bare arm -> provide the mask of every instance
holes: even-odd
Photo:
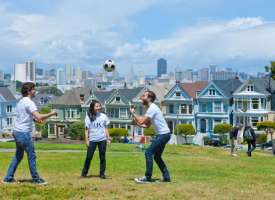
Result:
[[[89,132],[87,128],[85,128],[85,134],[84,132],[85,136],[85,142],[88,148],[89,144]]]
[[[55,111],[53,111],[47,114],[41,114],[37,111],[33,111],[35,112],[32,112],[33,117],[38,121],[42,121],[52,116],[57,115],[57,112]]]
[[[137,125],[142,128],[147,128],[151,126],[151,122],[149,117],[149,120],[146,120],[146,122],[142,124],[137,121],[136,118],[133,118],[133,121],[135,125]]]
[[[141,127],[143,128],[147,128],[151,126],[151,121],[149,117],[147,116],[139,116],[134,113],[131,114],[133,114],[133,118],[136,124]]]

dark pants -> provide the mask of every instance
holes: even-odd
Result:
[[[154,155],[154,159],[162,173],[164,179],[170,179],[169,171],[168,170],[164,162],[161,157],[164,150],[165,146],[168,142],[170,139],[171,135],[170,133],[168,134],[157,135],[153,141],[152,142],[152,143],[146,151],[145,153],[146,163],[146,169],[145,176],[150,179],[152,177],[153,165],[153,157]]]
[[[256,140],[251,140],[253,141],[247,141],[248,145],[248,151],[247,152],[250,157],[253,150],[254,151],[256,148]]]
[[[31,133],[21,132],[14,131],[13,135],[16,143],[16,152],[14,157],[9,166],[7,174],[5,178],[6,181],[12,180],[14,178],[14,174],[24,155],[24,151],[26,151],[28,157],[29,169],[33,180],[35,180],[39,179],[39,176],[37,172],[36,165],[36,156],[35,152],[34,147],[31,136]]]
[[[87,150],[87,153],[86,158],[82,172],[82,176],[87,176],[88,170],[89,172],[90,164],[92,159],[97,146],[98,146],[100,162],[100,175],[104,175],[105,174],[106,164],[106,147],[107,143],[106,140],[105,140],[98,142],[90,141],[89,146]]]

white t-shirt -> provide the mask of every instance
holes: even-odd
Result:
[[[165,134],[170,133],[170,129],[169,129],[167,124],[161,111],[157,105],[153,103],[152,102],[148,109],[145,115],[149,117],[150,118],[156,132],[156,134]]]
[[[94,121],[91,121],[87,114],[85,120],[85,127],[88,129],[89,133],[89,141],[102,141],[107,139],[106,135],[106,131],[105,130],[110,123],[110,121],[108,117],[103,113],[98,113]]]
[[[28,97],[23,97],[18,103],[16,107],[16,117],[14,131],[32,133],[33,127],[33,119],[32,112],[37,111],[37,108],[34,102]]]

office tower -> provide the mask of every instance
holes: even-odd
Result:
[[[27,64],[15,64],[14,67],[14,71],[13,80],[15,81],[26,82],[27,80],[26,65]]]
[[[56,79],[57,85],[65,85],[65,73],[63,69],[62,68],[58,68],[60,69],[57,69],[56,74]]]
[[[161,58],[157,60],[157,77],[159,77],[163,74],[167,74],[167,61],[163,58]]]
[[[203,68],[199,70],[198,71],[198,79],[201,81],[209,81],[209,68]]]
[[[35,82],[36,80],[36,63],[33,61],[27,61],[26,64],[26,73],[27,81],[31,81]]]
[[[67,84],[71,84],[71,83],[73,79],[73,66],[70,64],[66,64],[65,67],[65,74],[66,82]]]

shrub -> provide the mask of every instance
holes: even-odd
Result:
[[[84,138],[84,133],[85,127],[84,122],[75,122],[71,124],[70,127],[69,136],[70,134],[71,139],[75,140],[79,139],[77,140],[83,140]]]
[[[148,128],[145,128],[144,131],[144,135],[147,136],[154,136],[155,135],[155,131],[153,127],[152,126]]]
[[[265,134],[258,134],[256,140],[258,144],[261,144],[266,142],[267,140],[267,135]]]
[[[110,128],[109,131],[110,137],[112,137],[112,141],[115,142],[120,142],[120,137],[123,137],[128,135],[128,131],[124,128]]]
[[[271,121],[264,121],[262,122],[258,122],[257,125],[257,129],[260,130],[271,129],[275,129],[275,122]]]
[[[51,107],[47,106],[45,106],[41,108],[40,111],[41,114],[46,114],[51,112]]]
[[[193,135],[195,134],[195,130],[192,124],[178,124],[175,129],[175,133],[176,133],[180,135],[184,135],[186,137],[188,135]]]
[[[232,125],[224,123],[219,124],[215,125],[214,129],[214,133],[219,134],[225,134],[230,132],[232,128]]]

